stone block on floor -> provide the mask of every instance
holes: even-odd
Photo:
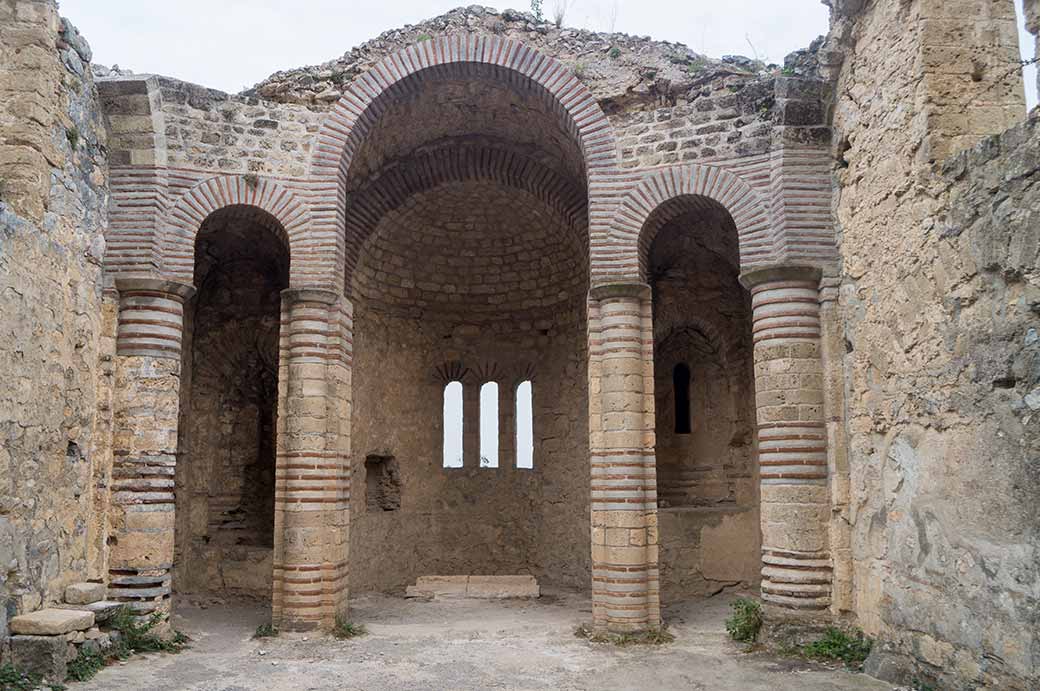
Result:
[[[406,588],[406,597],[465,597],[468,580],[468,576],[423,576],[418,578],[416,584]]]
[[[49,608],[17,616],[10,620],[10,630],[16,634],[40,636],[56,636],[75,631],[83,631],[92,627],[95,621],[94,614],[89,611],[55,608]]]
[[[81,582],[72,584],[66,587],[65,594],[65,602],[71,604],[84,605],[89,604],[103,600],[106,594],[106,586],[102,583]]]
[[[21,671],[37,674],[53,682],[63,682],[67,675],[68,643],[63,635],[14,635],[10,641],[10,659],[13,666]]]
[[[406,597],[442,597],[492,599],[519,598],[537,598],[541,593],[535,577],[528,575],[517,575],[495,576],[473,575],[471,576],[424,576],[419,578],[414,586],[407,586]]]
[[[536,598],[540,596],[539,586],[535,578],[530,575],[483,576],[474,575],[469,577],[467,589],[467,597],[472,598],[496,599],[511,598]]]
[[[95,623],[103,623],[108,621],[125,603],[118,601],[101,600],[101,601],[83,605],[73,605],[69,604],[59,605],[57,608],[75,611],[83,611],[93,613],[95,619]]]

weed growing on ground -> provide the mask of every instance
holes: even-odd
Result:
[[[823,637],[811,643],[801,646],[800,652],[805,657],[812,660],[833,661],[841,661],[851,669],[860,669],[870,652],[873,644],[872,640],[868,638],[860,631],[847,632],[837,628],[831,627],[825,630]]]
[[[357,624],[338,617],[333,630],[333,634],[336,638],[343,639],[349,639],[365,635],[368,632],[363,624]]]
[[[163,621],[163,614],[156,612],[143,621],[128,608],[124,606],[114,614],[109,625],[121,634],[119,642],[114,648],[113,656],[125,659],[135,652],[145,653],[152,652],[180,652],[186,645],[189,638],[177,630],[168,638],[153,633],[153,629]]]
[[[257,627],[253,636],[254,639],[271,637],[275,637],[279,634],[278,628],[271,623],[264,623]]]
[[[763,622],[762,616],[761,605],[758,601],[750,598],[739,598],[730,603],[734,614],[725,621],[726,629],[732,639],[739,642],[752,643],[756,641]]]
[[[41,688],[47,688],[51,691],[65,691],[66,687],[59,683],[44,683],[39,675],[32,674],[19,670],[10,664],[2,664],[0,668],[0,688],[4,691],[35,691]]]
[[[67,679],[74,681],[86,681],[93,678],[99,671],[105,667],[106,661],[104,655],[98,651],[91,651],[81,648],[75,658],[67,664]]]

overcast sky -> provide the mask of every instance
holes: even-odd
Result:
[[[460,0],[386,0],[361,4],[338,0],[218,0],[62,0],[61,9],[90,41],[97,63],[162,74],[230,92],[239,92],[278,70],[325,62],[386,30],[430,18],[461,4]],[[816,0],[571,0],[565,24],[596,30],[609,30],[613,13],[616,31],[685,43],[694,50],[716,57],[726,54],[744,54],[779,63],[787,53],[808,45],[817,35],[827,32],[828,10]],[[530,0],[510,0],[506,6],[527,10]],[[543,0],[545,15],[551,15],[556,0]]]
[[[97,63],[162,74],[230,92],[239,92],[281,69],[320,63],[334,58],[386,30],[430,18],[461,4],[460,0],[386,0],[359,4],[337,0],[200,0],[62,0],[61,9],[90,41]],[[779,63],[787,53],[803,47],[827,30],[828,10],[816,0],[571,0],[565,24],[602,31],[611,29],[611,15],[617,31],[685,43],[694,50],[716,57],[726,54],[744,54]],[[505,6],[528,10],[530,0],[510,0]],[[557,0],[543,0],[545,14],[550,16]]]

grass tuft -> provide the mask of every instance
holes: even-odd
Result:
[[[0,688],[4,691],[35,691],[42,688],[47,688],[51,691],[65,691],[66,687],[60,683],[45,683],[39,675],[24,672],[9,664],[2,664],[0,668]]]
[[[364,625],[351,622],[341,618],[337,617],[335,625],[333,629],[333,634],[336,638],[343,639],[350,639],[366,635],[367,631]]]
[[[91,652],[81,648],[75,658],[67,664],[67,678],[72,681],[86,681],[92,679],[106,664],[106,660],[103,654],[97,651]]]
[[[279,632],[278,628],[271,623],[264,623],[257,627],[253,636],[254,639],[274,637],[278,636]]]
[[[153,632],[154,628],[163,622],[163,615],[157,611],[143,621],[127,607],[122,607],[111,619],[109,626],[121,633],[120,642],[115,647],[114,656],[124,660],[134,653],[163,652],[176,653],[182,651],[189,640],[187,636],[175,630],[170,637],[162,637]]]
[[[826,629],[822,638],[801,647],[801,654],[808,659],[827,661],[840,661],[852,669],[861,669],[873,646],[873,641],[860,631],[847,632],[837,628],[831,627]]]
[[[734,614],[725,621],[726,629],[732,639],[739,642],[752,643],[756,641],[763,622],[761,604],[756,600],[749,598],[739,598],[730,603]]]

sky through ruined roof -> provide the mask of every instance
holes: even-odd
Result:
[[[110,66],[114,63],[137,72],[161,74],[232,93],[254,85],[275,71],[326,62],[387,30],[421,22],[460,5],[459,0],[391,0],[361,5],[340,0],[182,0],[166,3],[131,0],[63,0],[60,10],[78,27],[90,43],[97,63]],[[734,53],[781,64],[785,55],[805,46],[828,29],[828,9],[817,0],[728,0],[724,2],[697,0],[570,0],[564,24],[597,31],[616,31],[684,43],[693,50],[714,57]],[[1035,75],[1027,77],[1030,105],[1036,105]],[[543,0],[544,14],[550,17],[559,0]],[[514,9],[529,9],[529,0],[510,0]],[[1032,58],[1031,45],[1024,55]]]

